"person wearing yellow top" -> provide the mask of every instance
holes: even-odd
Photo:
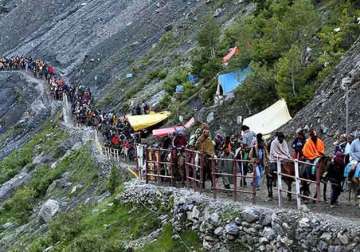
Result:
[[[211,184],[212,184],[211,163],[211,158],[214,156],[215,152],[215,147],[213,142],[210,137],[210,133],[208,129],[209,128],[204,128],[202,133],[200,137],[198,139],[196,143],[196,149],[201,152],[201,155],[203,155],[203,164],[202,166],[204,170],[203,171],[203,177],[201,178],[203,183],[203,188],[205,188],[205,183],[206,179],[207,179],[211,180]]]

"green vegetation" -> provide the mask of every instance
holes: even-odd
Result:
[[[160,235],[155,242],[146,245],[143,249],[139,250],[145,252],[164,252],[169,251],[173,252],[192,251],[202,251],[202,246],[201,241],[197,235],[194,231],[186,231],[180,234],[178,239],[176,241],[172,238],[174,234],[170,224],[165,226]]]
[[[73,153],[60,162],[55,168],[51,168],[47,165],[42,165],[36,168],[29,183],[25,186],[17,190],[13,196],[4,203],[3,209],[0,210],[0,223],[2,224],[9,221],[21,224],[27,222],[28,218],[31,214],[33,209],[36,205],[45,195],[51,183],[60,178],[65,171],[71,172],[70,178],[72,183],[80,183],[84,184],[83,190],[85,190],[96,182],[95,178],[97,177],[97,170],[94,161],[91,156],[91,154],[87,146],[86,146],[81,149]]]
[[[314,91],[339,61],[341,57],[350,47],[360,34],[360,27],[357,23],[357,18],[360,14],[360,10],[356,8],[355,1],[318,1],[316,6],[311,0],[267,0],[265,1],[255,1],[258,7],[255,13],[244,18],[240,18],[224,31],[224,36],[219,40],[219,29],[213,19],[208,20],[198,36],[199,48],[195,50],[192,62],[194,72],[207,81],[211,80],[221,68],[218,64],[228,48],[235,46],[239,47],[241,53],[232,59],[227,69],[241,68],[250,64],[254,72],[237,92],[237,100],[246,101],[248,106],[255,110],[258,110],[269,105],[281,97],[286,99],[292,112],[296,112],[304,106],[313,96]]]
[[[202,78],[206,81],[210,80],[217,75],[218,72],[222,70],[221,62],[219,59],[221,56],[219,49],[220,43],[220,28],[213,18],[208,17],[205,21],[205,23],[198,35],[197,39],[199,46],[196,50],[193,51],[192,61],[193,73],[197,74],[201,78]]]
[[[133,208],[127,205],[121,205],[114,203],[110,199],[93,209],[86,206],[81,206],[72,212],[61,214],[50,224],[48,233],[46,237],[40,237],[32,242],[29,247],[31,251],[41,251],[47,247],[52,245],[56,251],[124,251],[124,246],[128,241],[137,239],[141,237],[145,236],[160,227],[160,223],[157,217],[150,211],[145,208]]]
[[[129,205],[119,204],[111,198],[93,208],[86,206],[80,206],[76,209],[68,213],[61,214],[50,223],[47,235],[34,239],[27,249],[31,251],[41,251],[50,246],[54,246],[54,251],[110,251],[124,251],[129,241],[136,240],[149,234],[157,229],[161,226],[158,218],[163,212],[160,211],[155,213],[144,207],[134,207]],[[183,251],[187,250],[196,251],[201,251],[201,242],[194,231],[186,231],[180,234],[180,240],[172,240],[173,233],[171,225],[166,225],[159,236],[156,241],[150,244],[146,244],[144,248],[138,251]]]
[[[121,184],[121,182],[123,182],[117,167],[114,164],[111,169],[111,171],[108,182],[107,187],[108,191],[112,194],[114,194],[116,190]]]
[[[59,148],[59,144],[67,137],[67,133],[66,133],[57,126],[52,126],[48,122],[41,131],[37,134],[26,144],[18,150],[14,151],[7,157],[0,161],[0,184],[10,179],[18,173],[21,169],[27,165],[31,165],[33,158],[40,154],[52,156],[54,159],[58,158],[63,154],[61,149]]]

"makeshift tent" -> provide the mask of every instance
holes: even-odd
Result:
[[[188,81],[192,84],[194,85],[195,84],[198,82],[198,77],[196,75],[190,74],[187,76],[187,81]]]
[[[174,133],[177,131],[181,131],[185,130],[185,127],[181,126],[176,126],[174,127],[158,129],[152,131],[153,135],[157,137],[164,137]]]
[[[195,123],[195,118],[193,117],[184,125],[185,129],[186,127],[187,129],[192,127]]]
[[[249,67],[235,71],[227,73],[221,74],[218,77],[218,87],[217,94],[220,95],[226,95],[232,92],[239,86],[244,82],[247,77],[251,72],[251,69],[252,68]],[[221,91],[222,88],[222,93]]]
[[[243,125],[250,127],[250,129],[256,133],[261,133],[264,135],[270,134],[279,128],[284,125],[292,119],[291,117],[285,100],[282,99],[277,102],[271,106],[259,113],[247,118],[243,121]]]
[[[163,137],[168,135],[171,134],[175,133],[177,131],[181,131],[189,128],[193,126],[195,122],[195,120],[196,119],[192,118],[183,126],[176,126],[167,128],[157,129],[153,130],[152,132],[154,136],[159,137]]]
[[[231,59],[233,57],[239,53],[240,51],[238,47],[233,47],[235,48],[230,48],[228,52],[223,58],[223,64],[227,65],[228,63]]]
[[[180,94],[184,93],[184,86],[182,85],[177,85],[176,88],[175,92],[178,94]]]
[[[128,115],[127,118],[131,126],[134,130],[135,131],[137,131],[148,128],[157,124],[163,121],[169,117],[171,113],[167,111],[163,112],[157,113],[152,113],[144,115],[137,115],[131,116],[133,115]]]

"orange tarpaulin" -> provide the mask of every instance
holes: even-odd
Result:
[[[223,58],[223,64],[228,64],[228,63],[231,59],[233,57],[239,53],[240,51],[238,47],[233,47],[235,48],[230,48],[228,54],[226,54]]]

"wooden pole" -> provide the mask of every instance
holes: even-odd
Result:
[[[295,168],[295,178],[296,194],[297,204],[297,208],[300,209],[301,205],[300,189],[300,185],[299,168],[299,164],[297,158],[294,162]]]

